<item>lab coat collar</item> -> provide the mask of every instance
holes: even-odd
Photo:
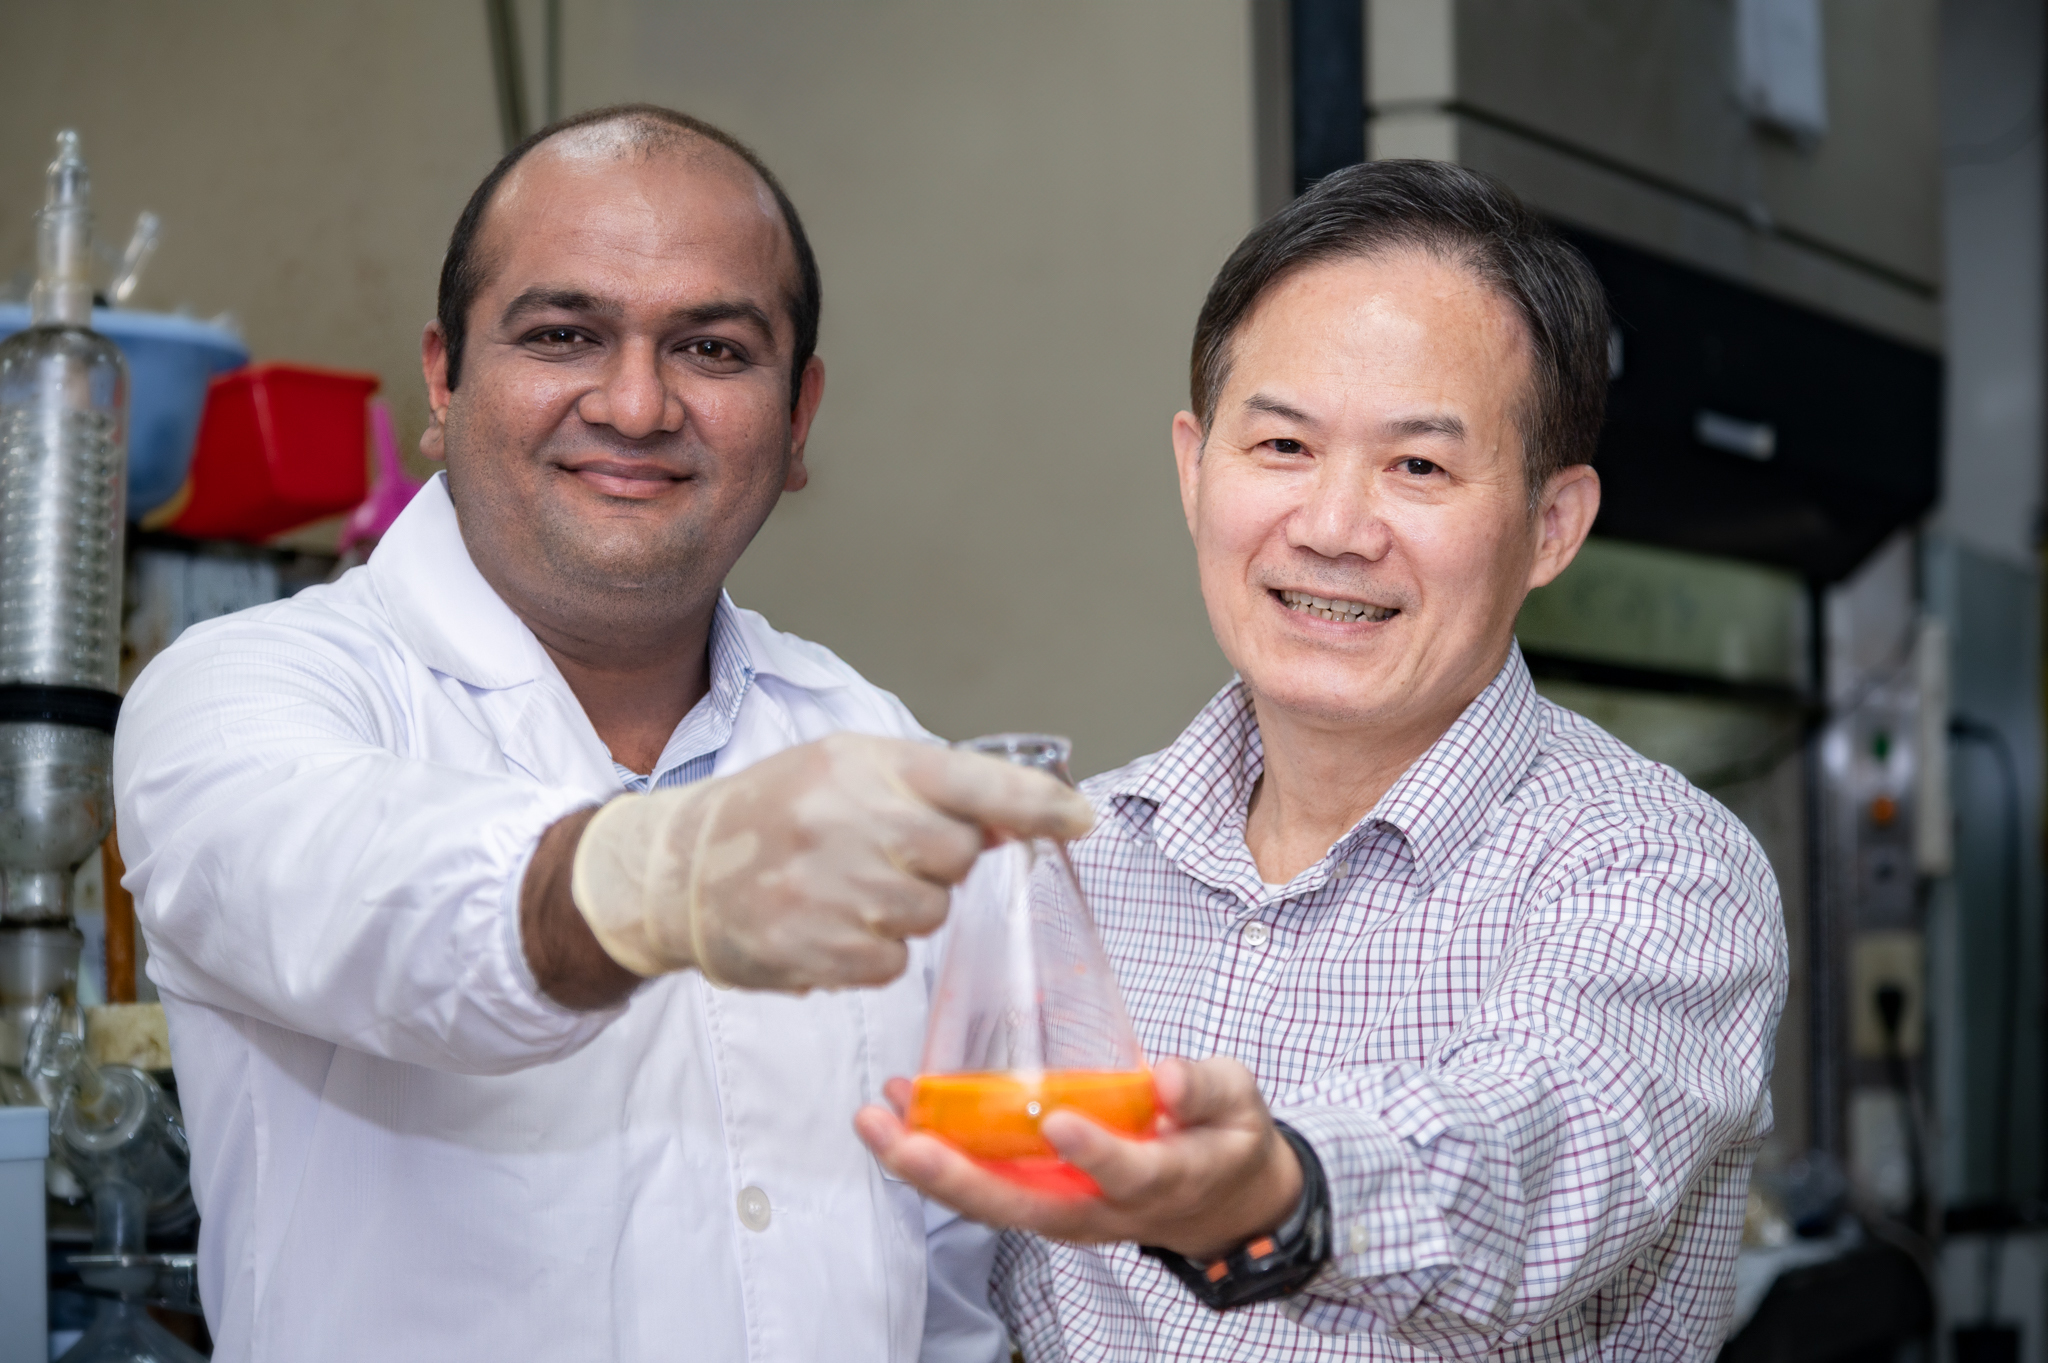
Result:
[[[477,570],[465,546],[443,473],[438,473],[419,490],[379,542],[368,563],[368,571],[393,624],[417,657],[432,669],[479,689],[506,689],[547,675],[554,670],[539,642]]]
[[[380,541],[366,568],[396,629],[420,660],[436,671],[479,689],[500,690],[556,675],[555,668],[536,638],[478,571],[466,549],[443,473],[437,473],[413,498]],[[734,607],[728,597],[723,604],[741,633],[742,650],[756,677],[770,676],[807,690],[833,689],[850,684],[853,674],[821,648],[773,629],[759,613]]]

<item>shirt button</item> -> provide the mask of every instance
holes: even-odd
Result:
[[[1258,921],[1246,923],[1240,933],[1240,941],[1247,947],[1260,948],[1267,944],[1270,935],[1267,925]]]
[[[767,1194],[758,1187],[750,1186],[742,1189],[737,1198],[737,1213],[743,1225],[756,1232],[762,1232],[768,1228],[771,1218],[771,1206]]]
[[[1352,1254],[1361,1254],[1366,1251],[1368,1243],[1368,1236],[1366,1228],[1363,1223],[1354,1223],[1349,1232],[1349,1244]]]

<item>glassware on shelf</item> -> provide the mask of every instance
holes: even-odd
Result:
[[[84,1283],[99,1295],[94,1322],[59,1363],[197,1363],[202,1357],[150,1317],[147,1303],[161,1297],[166,1279],[191,1275],[190,1256],[148,1253],[145,1235],[186,1230],[196,1218],[189,1187],[189,1147],[176,1104],[147,1073],[127,1066],[94,1064],[57,999],[44,1005],[29,1038],[25,1067],[29,1081],[51,1113],[50,1156],[78,1179],[91,1199],[94,1216],[92,1254],[70,1256]]]
[[[1063,1161],[1039,1130],[1043,1116],[1059,1108],[1079,1112],[1119,1135],[1145,1140],[1155,1131],[1153,1082],[1064,844],[1052,839],[1009,839],[985,851],[953,896],[946,947],[922,1060],[906,1119],[908,1126],[934,1134],[1002,1176],[1038,1190],[1085,1196],[1101,1192],[1091,1177]],[[1012,734],[973,739],[960,747],[1034,767],[1067,781],[1068,741],[1048,735]]]

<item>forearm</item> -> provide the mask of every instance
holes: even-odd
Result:
[[[1538,1053],[1483,1055],[1448,1070],[1402,1065],[1320,1086],[1316,1102],[1276,1110],[1314,1144],[1331,1187],[1334,1235],[1331,1269],[1291,1308],[1305,1325],[1332,1332],[1370,1330],[1390,1333],[1422,1346],[1492,1339],[1577,1305],[1668,1232],[1686,1189],[1719,1154],[1755,1135],[1757,1111],[1671,1091],[1641,1094],[1649,1103],[1619,1103],[1574,1071]]]
[[[1585,1115],[1574,1095],[1528,1093],[1521,1110],[1504,1121],[1496,1105],[1411,1075],[1357,1094],[1357,1102],[1281,1108],[1277,1113],[1315,1147],[1331,1191],[1332,1266],[1294,1306],[1305,1324],[1339,1333],[1363,1329],[1394,1333],[1417,1343],[1498,1334],[1521,1322],[1541,1318],[1590,1289],[1657,1232],[1656,1213],[1626,1162],[1591,1169],[1571,1152],[1575,1146],[1612,1150]]]
[[[523,878],[520,899],[520,935],[526,960],[540,989],[563,1006],[579,1010],[605,1009],[622,1002],[640,982],[640,977],[616,963],[603,949],[573,901],[570,881],[578,839],[597,811],[594,807],[577,811],[549,827],[540,838]]]

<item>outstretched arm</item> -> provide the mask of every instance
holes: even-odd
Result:
[[[1688,1189],[1715,1176],[1728,1151],[1763,1133],[1771,1040],[1785,983],[1784,937],[1775,887],[1754,846],[1738,835],[1705,851],[1694,840],[1646,838],[1639,830],[1592,831],[1544,877],[1494,968],[1481,1003],[1425,1063],[1337,1065],[1300,1090],[1273,1096],[1272,1109],[1316,1150],[1330,1187],[1335,1253],[1329,1268],[1290,1306],[1312,1329],[1385,1331],[1419,1343],[1493,1339],[1575,1304],[1667,1231]],[[885,1165],[968,1216],[1072,1241],[1134,1240],[1208,1258],[1276,1225],[1285,1212],[1291,1154],[1271,1136],[1273,1116],[1234,1061],[1160,1064],[1160,1098],[1169,1118],[1154,1141],[1124,1141],[1073,1113],[1048,1115],[1043,1134],[1104,1188],[1101,1200],[1049,1198],[1007,1183],[878,1108],[863,1110],[858,1128]]]

